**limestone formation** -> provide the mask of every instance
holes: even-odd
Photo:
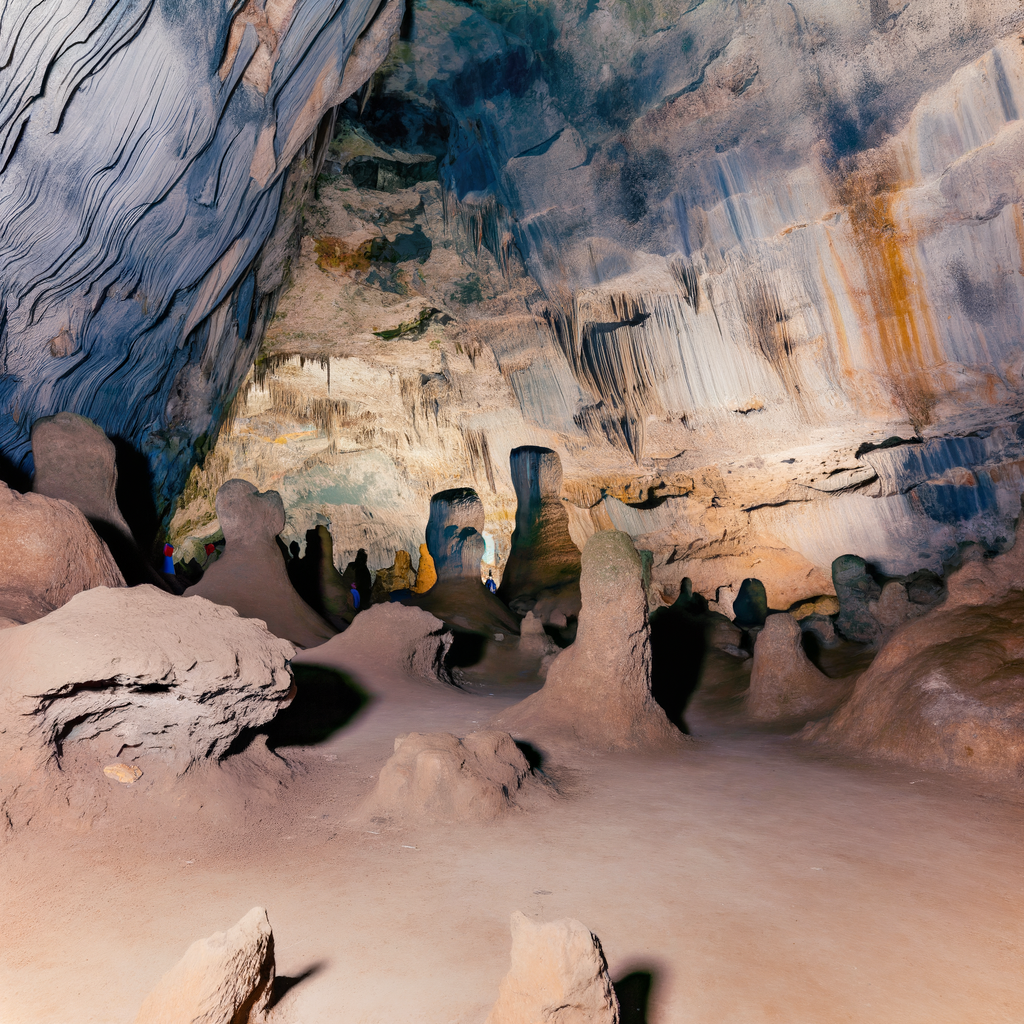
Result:
[[[526,758],[506,732],[482,729],[460,739],[450,733],[410,734],[396,738],[394,753],[382,769],[377,784],[356,813],[357,820],[386,819],[401,821],[419,820],[445,823],[493,820],[509,812],[528,794],[524,791],[542,788],[533,776]]]
[[[541,663],[540,674],[541,678],[546,677],[547,672],[559,652],[559,647],[548,635],[540,618],[536,617],[533,612],[528,611],[520,624],[520,634],[518,649],[521,654],[539,659]]]
[[[77,593],[97,586],[124,587],[124,579],[105,545],[79,510],[71,503],[37,494],[20,494],[0,482],[0,617],[16,623],[24,623],[41,617],[62,606]]]
[[[743,580],[733,604],[733,608],[736,624],[743,628],[758,628],[764,625],[769,610],[766,591],[764,585],[758,578],[748,578]]]
[[[755,641],[749,689],[745,704],[746,714],[758,721],[787,721],[817,718],[832,711],[848,692],[847,688],[828,677],[811,662],[801,646],[801,624],[789,613],[770,614]]]
[[[879,621],[871,614],[870,605],[881,596],[881,588],[869,572],[863,559],[854,555],[842,555],[833,562],[832,575],[840,610],[835,626],[847,639],[860,642],[874,641],[879,632]]]
[[[194,764],[222,757],[242,730],[265,723],[290,701],[292,681],[287,662],[295,652],[290,644],[271,635],[261,624],[201,598],[181,598],[146,585],[133,588],[96,588],[82,592],[49,615],[24,625],[0,631],[0,655],[4,684],[0,692],[0,801],[11,820],[23,820],[27,812],[12,810],[11,801],[26,794],[73,751],[89,753],[101,766],[119,758],[181,774]]]
[[[683,737],[651,695],[651,656],[646,596],[641,585],[641,561],[628,535],[615,530],[593,534],[583,550],[581,583],[582,605],[576,642],[560,653],[551,665],[543,688],[495,718],[491,724],[530,742],[597,749],[669,748],[680,742]]]
[[[345,583],[334,562],[333,539],[329,530],[321,524],[317,526],[314,532],[318,540],[313,553],[317,560],[317,575],[320,609],[325,618],[337,629],[343,629],[352,621],[354,610],[349,590]],[[307,558],[311,554],[307,543]]]
[[[423,594],[430,590],[437,581],[437,575],[433,560],[426,543],[419,546],[419,561],[414,584],[412,588],[414,593]]]
[[[275,981],[274,940],[266,909],[256,906],[226,932],[218,932],[191,945],[181,960],[165,974],[144,1002],[135,1020],[135,1024],[264,1024]]]
[[[228,480],[217,493],[217,514],[225,540],[224,554],[207,569],[201,581],[186,591],[186,596],[194,595],[235,608],[243,617],[261,619],[271,632],[302,647],[314,647],[333,636],[336,631],[299,597],[289,579],[283,558],[274,539],[284,526],[284,508],[276,491],[260,492],[248,480]]]
[[[131,530],[120,509],[117,500],[118,475],[115,446],[99,426],[85,417],[62,411],[55,416],[39,418],[33,425],[31,434],[34,468],[33,491],[48,497],[67,501],[79,508],[108,547],[128,584],[149,583],[168,590],[168,584],[139,549]]]
[[[619,1008],[599,938],[577,920],[565,919],[549,922],[534,922],[517,910],[511,917],[512,946],[511,969],[500,984],[498,999],[484,1024],[619,1024]]]
[[[1024,692],[1021,667],[1024,656],[1024,595],[1018,575],[1015,588],[996,596],[974,593],[989,600],[977,605],[950,603],[898,628],[886,641],[869,668],[858,678],[850,700],[826,721],[808,727],[803,734],[818,742],[923,767],[980,771],[1018,781],[1024,768]],[[951,598],[956,591],[956,575],[950,581]],[[962,582],[974,589],[978,580]]]
[[[448,683],[452,681],[444,662],[453,637],[443,622],[422,609],[395,603],[386,603],[373,606],[356,617],[349,629],[326,642],[320,653],[327,662],[379,674],[396,673],[417,678]]]
[[[886,634],[912,619],[924,614],[928,611],[928,606],[910,602],[906,585],[896,581],[888,581],[882,588],[877,601],[869,602],[868,610],[878,623],[882,634]]]
[[[397,590],[412,590],[416,583],[416,573],[412,570],[410,552],[403,550],[398,550],[395,554],[395,559],[392,566],[379,569],[376,571],[371,594],[371,603],[380,603],[390,600],[390,594]]]
[[[426,541],[439,583],[454,579],[480,579],[480,565],[484,554],[485,544],[482,534],[484,526],[484,508],[476,492],[469,488],[459,488],[435,494],[431,500],[429,520],[426,529]]]
[[[513,449],[510,455],[511,476],[516,495],[516,525],[511,540],[511,551],[503,572],[499,596],[520,615],[540,604],[544,622],[550,621],[551,614],[560,613],[563,617],[579,615],[579,599],[580,552],[569,533],[567,512],[561,500],[562,468],[558,453],[546,448],[525,446]]]

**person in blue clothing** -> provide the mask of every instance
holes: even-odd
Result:
[[[488,574],[488,578],[485,584],[487,588],[491,593],[495,593],[497,589],[497,586],[494,580],[493,581],[492,571],[489,570]]]
[[[359,611],[361,600],[359,592],[355,582],[352,582],[350,586],[350,594],[354,610]]]

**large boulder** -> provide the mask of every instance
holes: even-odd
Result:
[[[749,689],[745,705],[748,715],[759,721],[769,721],[817,718],[832,711],[847,693],[847,688],[828,677],[811,662],[801,645],[802,631],[800,623],[789,613],[769,614],[755,642]]]
[[[473,732],[461,739],[445,732],[427,734],[411,733],[397,738],[393,755],[381,770],[377,784],[356,813],[356,820],[428,821],[445,823],[493,820],[511,811],[525,795],[535,795],[543,786],[534,776],[526,759],[508,733],[492,730]]]
[[[375,673],[391,673],[447,683],[452,682],[444,663],[452,641],[452,635],[443,622],[422,609],[395,603],[373,605],[357,617],[346,631],[334,637],[319,648],[317,657],[323,657],[325,663]]]
[[[256,906],[227,932],[218,932],[191,945],[183,957],[160,981],[144,1002],[135,1020],[135,1024],[263,1024],[272,994],[276,974],[273,936],[266,909]]]
[[[579,579],[581,570],[580,551],[570,536],[568,514],[560,496],[563,473],[558,453],[546,448],[526,446],[511,450],[510,468],[517,499],[516,523],[511,542],[511,551],[503,573],[498,595],[519,614],[535,609],[539,602],[547,616],[560,613],[562,617],[577,616],[580,608]]]
[[[1019,780],[1024,772],[1024,594],[1018,588],[977,607],[958,603],[936,609],[924,617],[903,625],[887,640],[867,671],[858,678],[850,700],[826,721],[806,727],[803,736],[856,752],[871,754],[923,767],[977,770]],[[1002,585],[1008,565],[989,567],[984,582],[972,574],[960,586],[979,597],[990,596],[989,587]],[[950,580],[951,598],[961,590]]]
[[[33,621],[62,606],[76,594],[98,586],[124,587],[124,579],[109,551],[78,508],[66,501],[52,499],[39,494],[20,494],[0,482],[0,618],[19,623]]]
[[[129,586],[145,582],[169,590],[169,584],[142,553],[117,501],[118,470],[116,448],[101,428],[88,418],[67,411],[37,419],[32,426],[31,437],[34,467],[33,492],[49,497],[69,502],[80,510],[107,545]]]
[[[298,595],[289,578],[283,557],[275,539],[286,523],[282,499],[276,491],[259,492],[253,483],[235,478],[223,484],[217,493],[216,510],[225,541],[224,554],[207,569],[201,581],[186,591],[186,596],[200,596],[216,603],[234,608],[243,617],[261,619],[271,632],[302,647],[315,647],[337,632]]]
[[[628,749],[673,746],[684,737],[671,723],[651,694],[651,656],[646,596],[643,588],[641,560],[628,535],[615,530],[595,533],[583,548],[581,585],[582,605],[576,642],[554,658],[542,689],[505,711],[492,722],[492,727],[508,730],[516,737],[558,745],[605,749]]]
[[[4,665],[0,707],[0,808],[14,821],[11,805],[24,785],[37,783],[73,753],[86,755],[100,765],[126,757],[145,771],[184,773],[191,765],[222,757],[243,730],[268,722],[293,696],[288,661],[295,652],[290,644],[271,635],[261,624],[200,598],[181,598],[145,585],[134,588],[95,588],[79,594],[50,614],[27,624],[0,631],[0,664]]]
[[[618,1024],[619,1007],[599,939],[582,923],[571,918],[548,922],[534,922],[517,910],[511,917],[512,946],[510,970],[500,984],[498,999],[484,1024]]]

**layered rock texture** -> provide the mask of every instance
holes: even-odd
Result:
[[[191,945],[180,962],[167,972],[139,1010],[134,1024],[182,1024],[187,1021],[214,1024],[264,1024],[276,976],[273,935],[266,910],[256,906],[228,931],[216,933]]]
[[[619,1008],[599,938],[578,921],[571,918],[548,922],[534,922],[517,910],[511,917],[512,947],[510,971],[501,982],[498,999],[484,1024],[619,1024]]]
[[[1007,544],[1022,482],[1021,377],[1024,100],[1024,13],[993,1],[798,6],[660,3],[456,3],[423,0],[366,105],[346,104],[300,250],[244,400],[179,507],[175,528],[183,536],[208,520],[218,482],[253,469],[285,497],[290,535],[330,522],[341,566],[363,545],[374,567],[390,565],[397,549],[415,551],[432,493],[472,486],[484,501],[484,535],[499,568],[509,554],[517,498],[508,453],[527,445],[557,451],[565,473],[558,496],[578,548],[595,529],[621,529],[654,555],[654,588],[673,595],[682,576],[726,613],[744,577],[762,579],[771,609],[832,592],[831,563],[852,552],[889,577],[942,567],[966,540],[997,551]]]
[[[99,767],[122,757],[149,767],[169,766],[178,776],[194,764],[222,757],[243,730],[266,723],[291,700],[292,679],[286,663],[295,650],[256,622],[200,598],[180,598],[146,585],[133,588],[96,588],[80,593],[54,612],[27,624],[0,631],[0,661],[4,666],[4,686],[0,698],[4,730],[0,735],[0,801],[10,823],[31,817],[33,792],[44,791],[49,774],[71,754],[85,752]]]
[[[543,688],[498,716],[491,724],[531,743],[599,750],[651,749],[670,748],[682,742],[682,735],[652,697],[650,633],[640,559],[629,537],[619,531],[604,531],[591,537],[583,551],[581,586],[582,604],[576,641],[551,662]]]

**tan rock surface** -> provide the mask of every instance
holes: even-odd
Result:
[[[230,929],[197,941],[190,946],[181,961],[168,971],[143,1003],[134,1024],[263,1024],[273,989],[276,971],[272,930],[265,909],[256,906]]]
[[[534,922],[517,910],[511,917],[512,947],[510,971],[501,982],[498,999],[484,1024],[619,1024],[619,1008],[599,938],[577,920],[565,919],[549,922]]]
[[[21,494],[0,482],[0,617],[15,623],[30,622],[62,606],[76,594],[96,586],[123,587],[124,579],[109,551],[80,510],[70,502],[33,493]]]
[[[245,480],[230,480],[218,490],[217,513],[226,543],[223,555],[207,569],[201,581],[186,591],[186,596],[197,596],[236,609],[240,616],[262,620],[271,632],[302,647],[314,647],[335,635],[336,631],[300,598],[289,580],[283,557],[274,539],[284,526],[284,509],[279,495],[272,490],[261,494],[254,485]]]
[[[651,657],[646,595],[643,590],[641,561],[628,535],[614,530],[593,534],[583,551],[581,584],[582,606],[575,644],[560,653],[549,668],[544,688],[495,718],[491,724],[526,740],[596,749],[668,748],[682,742],[683,735],[671,724],[650,693]]]

